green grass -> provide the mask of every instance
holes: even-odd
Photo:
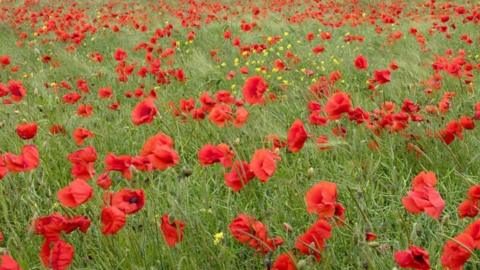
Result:
[[[394,28],[403,31],[404,37],[391,46],[384,45],[387,34],[377,35],[371,25],[331,29],[312,21],[298,25],[288,25],[278,13],[258,21],[259,29],[250,34],[241,33],[237,20],[206,25],[196,31],[197,37],[191,44],[185,44],[186,31],[174,19],[161,17],[152,13],[149,32],[144,34],[127,27],[116,33],[101,29],[93,36],[88,36],[74,53],[66,52],[62,43],[42,44],[35,36],[26,40],[33,46],[16,47],[17,34],[5,23],[0,24],[0,55],[7,54],[22,69],[16,73],[0,70],[1,81],[20,79],[29,92],[24,101],[10,106],[0,105],[0,151],[18,153],[25,142],[15,136],[15,126],[25,120],[39,123],[39,131],[33,142],[40,150],[41,166],[33,172],[7,175],[0,183],[0,228],[6,239],[1,245],[25,269],[43,269],[38,254],[43,239],[33,233],[30,225],[35,218],[55,212],[70,215],[82,214],[92,218],[92,225],[87,234],[73,233],[63,238],[76,248],[72,269],[264,269],[264,258],[235,240],[228,231],[228,224],[239,213],[246,213],[255,217],[267,226],[271,235],[284,237],[285,243],[271,257],[293,249],[296,239],[317,217],[306,212],[304,194],[313,184],[323,179],[337,183],[340,201],[346,208],[346,226],[335,227],[320,263],[301,255],[296,258],[305,261],[304,269],[392,269],[395,265],[392,253],[414,244],[429,250],[432,267],[439,270],[442,247],[447,240],[459,233],[473,220],[459,220],[456,210],[472,183],[478,183],[480,166],[478,150],[480,139],[478,131],[465,132],[465,139],[447,146],[440,139],[424,136],[427,129],[438,131],[450,120],[473,113],[473,106],[478,99],[478,75],[471,94],[459,88],[458,80],[445,76],[445,84],[439,92],[426,97],[420,83],[432,74],[431,64],[435,54],[443,54],[446,49],[465,49],[469,60],[478,64],[479,42],[467,46],[458,39],[461,34],[468,33],[478,39],[477,26],[457,24],[458,28],[447,43],[442,35],[428,36],[429,21],[415,25],[427,38],[428,53],[421,52],[414,38],[408,34],[409,19],[400,19],[399,25],[384,26],[387,33]],[[240,192],[234,193],[223,184],[223,170],[220,166],[200,167],[196,153],[205,144],[228,143],[239,159],[249,160],[257,148],[269,147],[264,137],[273,133],[285,138],[288,129],[296,118],[308,121],[306,102],[312,98],[308,90],[312,79],[336,70],[342,71],[342,80],[335,85],[351,95],[354,105],[373,111],[384,101],[394,101],[399,107],[406,97],[423,106],[437,103],[445,91],[457,92],[451,111],[442,117],[425,114],[426,121],[408,128],[408,132],[421,136],[415,144],[421,147],[426,156],[418,157],[406,150],[407,140],[400,135],[386,132],[377,138],[367,129],[343,119],[339,122],[347,128],[346,139],[335,138],[330,131],[334,124],[323,127],[306,126],[310,134],[330,136],[332,147],[331,151],[320,151],[313,140],[309,140],[301,152],[294,154],[282,150],[278,169],[268,183],[252,181]],[[147,137],[162,132],[172,137],[181,160],[177,166],[164,172],[136,173],[130,183],[113,173],[113,191],[125,187],[145,189],[146,205],[140,212],[128,218],[127,224],[117,235],[106,237],[101,234],[100,212],[102,204],[102,190],[94,184],[94,199],[75,209],[64,208],[58,203],[56,192],[71,181],[68,154],[78,149],[70,136],[75,127],[85,127],[95,133],[95,138],[86,141],[86,145],[93,145],[99,154],[95,167],[98,174],[103,168],[103,159],[107,153],[137,155]],[[288,72],[262,74],[269,83],[271,92],[278,94],[278,101],[264,106],[246,106],[251,116],[243,128],[218,128],[207,120],[182,122],[168,111],[167,102],[197,96],[202,92],[228,89],[239,98],[245,77],[238,74],[238,68],[247,64],[252,74],[258,66],[271,67],[274,60],[283,57],[288,45],[303,61]],[[155,28],[162,26],[165,19],[175,23],[176,27],[171,39],[180,40],[174,67],[182,67],[188,79],[185,84],[174,81],[171,85],[157,85],[154,79],[131,76],[127,84],[118,82],[114,70],[113,51],[120,47],[128,51],[128,62],[143,63],[143,53],[130,50],[141,41],[147,41]],[[446,207],[439,222],[425,215],[410,215],[400,201],[410,188],[412,178],[422,170],[433,170],[439,179],[437,188],[446,202]],[[57,96],[43,85],[64,80],[74,85],[78,78],[88,79],[92,93],[80,101],[94,106],[94,115],[89,118],[76,117],[76,107],[61,103],[62,89]],[[140,83],[145,83],[145,89],[157,88],[159,114],[151,125],[133,126],[129,113],[138,100],[124,98],[123,92],[137,88]],[[353,60],[361,52],[369,61],[369,73],[384,68],[395,58],[400,68],[392,74],[392,82],[378,88],[376,98],[372,101],[366,83],[367,75],[354,69]],[[282,35],[283,39],[264,54],[255,54],[246,60],[223,37],[223,30],[228,27],[246,43],[264,43],[266,36]],[[174,248],[166,246],[159,229],[160,215],[167,213],[186,222],[184,240]],[[306,42],[304,36],[310,31],[317,33],[320,29],[332,32],[332,39],[325,43],[326,52],[315,57],[310,49],[321,41]],[[109,111],[106,106],[112,101],[98,100],[96,90],[110,85],[121,104],[119,111]],[[57,123],[64,125],[68,136],[49,135],[48,128]],[[343,38],[346,33],[366,36],[364,43],[344,43]],[[51,68],[38,59],[47,53],[60,63],[60,68]],[[87,56],[96,50],[106,56],[103,64],[92,63]],[[378,245],[365,242],[365,230],[376,232]],[[467,269],[477,269],[480,262],[478,251],[469,261]],[[208,53],[217,48],[222,61],[216,64]],[[212,242],[217,232],[224,232],[225,237],[217,246]],[[302,74],[301,68],[316,70],[317,74],[310,78]],[[371,151],[367,145],[374,138],[380,146],[378,151]],[[238,75],[229,82],[224,78],[231,69]],[[192,176],[182,177],[182,169],[192,170]],[[293,232],[284,231],[283,223],[291,224]],[[289,82],[286,90],[280,89],[283,79]],[[161,39],[163,47],[169,46],[170,39]],[[235,67],[234,58],[239,58],[239,65]],[[22,31],[29,29],[26,23]]]

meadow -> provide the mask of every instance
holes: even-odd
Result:
[[[480,93],[480,5],[474,1],[403,1],[241,0],[76,1],[0,0],[0,270],[35,269],[380,269],[480,269],[480,224],[478,203],[480,199]]]

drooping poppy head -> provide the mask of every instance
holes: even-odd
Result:
[[[179,220],[175,220],[171,222],[168,214],[164,214],[161,218],[161,223],[160,228],[164,237],[165,240],[168,246],[172,247],[182,241],[185,224],[184,222]]]

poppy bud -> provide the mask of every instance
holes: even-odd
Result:
[[[293,229],[290,224],[286,223],[283,223],[283,226],[287,233],[292,232],[293,230]]]
[[[297,263],[297,269],[304,269],[307,264],[306,260],[299,260]]]
[[[193,172],[192,171],[190,168],[183,167],[181,171],[181,176],[185,178],[191,176]]]
[[[312,178],[314,176],[315,172],[313,168],[311,167],[307,170],[307,174],[309,178]]]

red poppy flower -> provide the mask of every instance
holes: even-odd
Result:
[[[2,66],[6,66],[10,64],[11,63],[10,56],[8,55],[0,55],[0,63]]]
[[[354,63],[355,67],[360,70],[369,68],[368,67],[368,62],[366,58],[362,55],[359,55],[355,58]]]
[[[92,105],[84,104],[80,104],[78,107],[77,111],[77,115],[81,117],[88,117],[92,115],[93,111],[93,107]]]
[[[52,241],[46,240],[42,246],[40,256],[45,267],[50,268],[54,270],[64,270],[68,269],[72,262],[74,254],[74,247],[71,245],[61,240]]]
[[[352,106],[351,101],[349,95],[343,92],[338,92],[334,94],[328,99],[328,100],[325,106],[325,111],[328,115],[330,117],[328,118],[333,120],[341,118],[342,114],[347,113],[348,113],[352,110]]]
[[[35,145],[25,145],[22,149],[21,155],[15,155],[7,152],[4,156],[6,166],[10,172],[23,172],[30,171],[38,167],[39,163],[39,154],[37,149]]]
[[[81,179],[75,179],[66,187],[62,189],[57,192],[57,197],[60,202],[63,206],[68,207],[75,208],[89,200],[92,196],[93,192],[93,188],[85,181]]]
[[[26,90],[22,84],[22,82],[20,81],[16,81],[10,80],[8,83],[8,89],[10,92],[11,100],[15,102],[18,102],[22,100],[26,95]]]
[[[5,254],[1,256],[0,261],[0,270],[22,270],[22,269],[16,261],[10,256],[6,254]]]
[[[240,190],[255,176],[249,165],[246,161],[242,161],[237,160],[233,164],[231,171],[224,174],[225,185],[232,189],[232,190],[236,192]]]
[[[258,179],[263,182],[267,182],[270,177],[274,174],[276,167],[276,161],[280,159],[280,156],[271,151],[267,149],[259,149],[255,151],[255,152],[250,163],[250,168]]]
[[[312,225],[307,230],[304,234],[298,237],[295,246],[301,253],[308,255],[314,255],[318,262],[321,258],[320,252],[324,250],[325,245],[325,241],[331,237],[331,227],[329,223],[322,219],[320,219]]]
[[[374,73],[374,79],[377,83],[381,84],[385,84],[391,81],[391,74],[390,70],[386,69],[387,70],[375,70]]]
[[[240,214],[229,224],[229,229],[234,238],[240,242],[249,246],[259,252],[265,254],[269,252],[275,251],[278,246],[282,245],[284,241],[281,237],[276,237],[272,239],[268,237],[268,231],[264,224],[252,217],[245,214]]]
[[[101,220],[103,225],[101,230],[104,235],[109,235],[117,233],[118,231],[124,227],[126,220],[126,214],[121,210],[115,207],[111,206],[112,207],[105,207],[102,209],[101,216]]]
[[[147,123],[151,123],[156,115],[158,111],[154,103],[154,99],[150,98],[146,98],[146,99],[137,104],[133,110],[132,109],[131,116],[132,122],[136,125],[146,124]]]
[[[458,206],[457,211],[458,214],[460,218],[469,217],[474,217],[479,214],[478,201],[479,200],[466,199]]]
[[[40,217],[35,220],[33,224],[34,230],[36,234],[41,235],[47,240],[54,241],[60,239],[60,233],[64,230],[67,219],[60,214],[54,213],[54,214],[47,216]]]
[[[324,181],[320,181],[308,190],[305,196],[305,200],[307,207],[307,211],[310,213],[314,213],[318,214],[320,218],[324,217],[325,218],[334,217],[335,211],[337,196],[336,184],[331,182]]]
[[[112,89],[110,87],[106,87],[104,88],[100,88],[98,91],[98,97],[102,99],[104,99],[111,98],[113,95]]]
[[[109,177],[108,173],[104,173],[100,175],[99,175],[97,179],[96,184],[102,188],[103,189],[107,189],[111,186],[112,182],[111,178]]]
[[[97,158],[97,154],[95,148],[91,146],[81,149],[76,151],[68,155],[68,159],[72,165],[71,171],[71,175],[76,178],[87,180],[91,178],[95,175],[94,163]]]
[[[419,247],[413,245],[407,250],[395,252],[394,256],[396,263],[402,268],[418,269],[423,270],[430,270],[429,256],[428,252],[420,247]]]
[[[87,129],[83,128],[76,128],[73,132],[73,137],[76,144],[76,145],[81,146],[83,143],[85,139],[94,137],[94,134]]]
[[[465,229],[464,233],[465,233],[471,236],[474,241],[474,244],[476,249],[480,249],[480,219],[478,219],[472,223]]]
[[[105,170],[106,172],[113,171],[118,171],[122,173],[123,177],[124,177],[128,180],[132,178],[132,174],[130,170],[131,164],[131,157],[127,155],[121,155],[117,156],[112,153],[108,153],[104,160],[105,166]]]
[[[262,104],[264,103],[264,99],[263,95],[267,89],[268,88],[268,84],[266,82],[262,77],[258,76],[254,76],[247,79],[244,84],[242,92],[243,92],[243,96],[246,102],[250,104]]]
[[[114,53],[114,59],[119,62],[123,61],[128,55],[127,54],[123,49],[119,48],[118,47]]]
[[[233,124],[235,127],[239,128],[243,126],[247,121],[248,119],[249,113],[244,107],[240,107],[236,110],[235,114],[235,118]]]
[[[142,189],[134,190],[126,189],[122,189],[119,191],[114,193],[111,198],[111,205],[128,214],[133,214],[139,211],[143,208],[145,201],[144,192]]]
[[[441,259],[441,263],[443,267],[450,269],[463,269],[463,267],[466,262],[470,257],[475,245],[474,241],[470,235],[466,233],[462,233],[454,238],[453,240],[448,240],[443,248]]]
[[[26,140],[34,138],[37,133],[37,131],[38,125],[35,123],[27,123],[23,124],[17,125],[16,130],[17,135],[21,138],[25,140]]]
[[[185,225],[184,221],[176,220],[172,221],[174,222],[170,222],[168,214],[164,214],[161,218],[161,223],[160,228],[164,237],[165,240],[168,246],[172,247],[183,240],[183,233]]]
[[[425,212],[428,215],[436,219],[438,219],[445,206],[445,203],[438,192],[434,187],[436,183],[436,178],[434,173],[430,172],[420,172],[413,180],[413,189],[406,194],[408,195],[401,200],[405,208],[411,213],[416,214],[421,212]]]
[[[233,118],[232,115],[232,110],[230,106],[225,104],[216,104],[211,110],[208,116],[208,119],[213,123],[219,127],[223,127]]]
[[[228,145],[224,144],[220,144],[216,146],[208,144],[200,149],[198,153],[198,158],[201,165],[205,166],[210,165],[216,163],[222,163],[224,167],[231,167],[232,161],[234,154],[230,149]]]
[[[4,178],[8,173],[8,169],[3,155],[0,155],[0,180]]]
[[[292,257],[293,255],[289,253],[283,253],[279,255],[273,264],[272,269],[273,270],[297,270],[296,264],[295,263]]]
[[[91,222],[87,217],[83,216],[75,216],[75,217],[68,219],[64,225],[64,227],[63,231],[68,234],[78,229],[79,230],[85,234],[88,230],[91,224]]]
[[[294,153],[300,151],[303,147],[304,144],[307,139],[308,135],[306,131],[302,121],[298,119],[297,118],[288,131],[287,140],[288,149],[292,152]]]

